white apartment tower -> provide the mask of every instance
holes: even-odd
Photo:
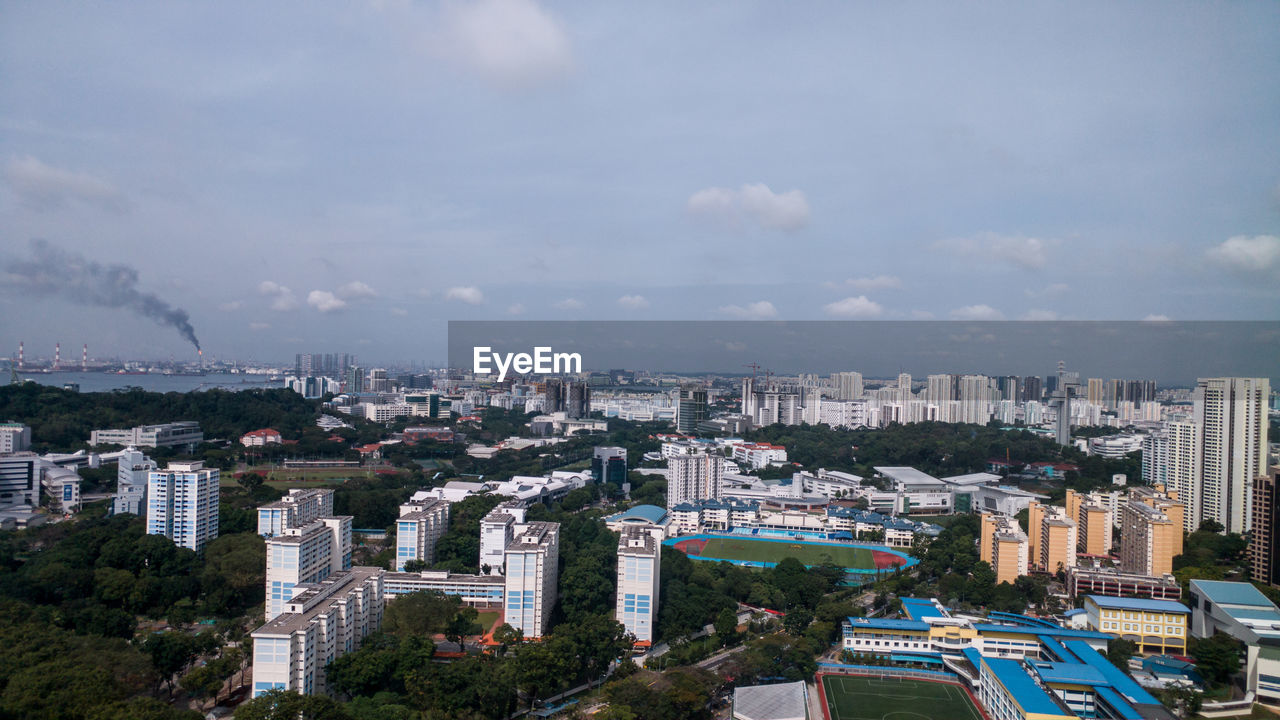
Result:
[[[836,391],[837,400],[850,401],[861,399],[863,392],[863,376],[857,372],[839,372],[831,376],[832,385]]]
[[[1187,421],[1177,422],[1165,422],[1160,432],[1150,434],[1143,439],[1142,452],[1142,464],[1143,480],[1146,485],[1162,485],[1169,490],[1176,491],[1178,497],[1186,506],[1183,522],[1185,531],[1190,532],[1197,530],[1200,516],[1201,467],[1200,462],[1200,427],[1194,422]]]
[[[117,474],[117,491],[113,498],[112,515],[131,514],[142,516],[146,513],[146,493],[150,472],[157,469],[158,465],[150,458],[135,448],[129,447],[118,457]]]
[[[667,458],[668,480],[667,507],[673,507],[680,503],[711,499],[720,499],[723,474],[723,459],[719,454],[698,453]]]
[[[265,618],[269,621],[287,611],[287,606],[305,586],[323,581],[332,575],[351,568],[352,542],[352,516],[331,516],[316,519],[304,525],[285,528],[281,533],[266,540],[266,591]]]
[[[397,523],[395,570],[402,571],[406,563],[412,560],[419,560],[429,564],[434,563],[436,544],[448,529],[449,521],[449,503],[443,500],[428,499],[420,502],[412,502],[400,506],[400,514]]]
[[[1197,522],[1212,519],[1223,525],[1227,532],[1243,533],[1250,530],[1251,520],[1250,512],[1253,478],[1265,474],[1268,449],[1268,419],[1267,402],[1270,391],[1269,380],[1265,378],[1200,378],[1194,394],[1194,417],[1201,431],[1200,445],[1201,485]]]
[[[616,619],[630,633],[635,636],[637,645],[647,647],[653,643],[658,608],[661,544],[650,528],[627,527],[623,529],[618,546]]]
[[[506,549],[518,534],[526,528],[525,519],[526,508],[518,501],[506,501],[493,508],[480,522],[480,549],[479,564],[481,572],[493,575],[504,575]]]
[[[304,526],[319,518],[333,515],[333,489],[308,488],[304,489],[291,489],[287,495],[277,501],[258,507],[258,534],[264,537],[273,537],[281,534],[288,528]]]
[[[147,506],[147,534],[162,535],[174,541],[177,545],[199,552],[209,542],[218,537],[220,474],[218,469],[205,469],[202,461],[171,463],[165,470],[153,470],[148,473]]]
[[[559,563],[558,522],[531,522],[508,546],[505,553],[506,574],[505,579],[505,621],[521,632],[525,638],[540,638],[546,634],[557,595],[558,567]]]

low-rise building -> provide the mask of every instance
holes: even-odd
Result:
[[[1229,635],[1246,644],[1246,661],[1244,665],[1245,690],[1256,693],[1259,701],[1273,705],[1280,703],[1280,609],[1250,583],[1191,579],[1189,589],[1192,612],[1192,636],[1204,639],[1220,632]]]
[[[1089,629],[1110,634],[1133,642],[1141,653],[1148,654],[1186,654],[1190,611],[1186,606],[1174,601],[1088,595],[1085,599],[1086,622]]]
[[[1091,594],[1167,600],[1178,600],[1181,596],[1181,586],[1172,574],[1153,576],[1124,572],[1117,568],[1090,565],[1071,568],[1067,569],[1067,592],[1071,598]]]
[[[140,426],[128,429],[105,429],[92,431],[89,444],[93,446],[104,445],[114,445],[157,448],[162,447],[184,447],[193,448],[203,441],[203,434],[198,423],[193,421],[180,421],[170,423]]]
[[[282,444],[282,437],[279,432],[269,428],[265,428],[245,433],[240,439],[240,443],[246,447],[259,447],[271,444]]]
[[[434,571],[428,570],[415,573],[397,572],[386,573],[384,577],[384,591],[387,601],[397,596],[420,591],[432,591],[458,597],[464,604],[481,609],[502,609],[505,590],[505,579],[498,575],[472,574],[457,574],[446,571]]]

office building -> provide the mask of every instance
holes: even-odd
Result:
[[[200,553],[207,543],[217,538],[219,530],[219,508],[220,474],[218,469],[205,469],[202,461],[172,462],[163,470],[152,470],[148,473],[146,534],[163,535],[181,546]]]
[[[983,513],[981,517],[980,559],[989,563],[995,572],[997,584],[1004,582],[1013,583],[1019,575],[1026,575],[1029,561],[1029,548],[1028,535],[1019,528],[1016,520],[1007,516]]]
[[[719,499],[722,495],[722,486],[724,469],[723,458],[716,452],[700,452],[699,453],[680,455],[667,458],[667,477],[668,483],[667,504],[669,508],[682,503],[710,499]]]
[[[1253,479],[1265,473],[1268,448],[1268,417],[1266,404],[1270,391],[1269,379],[1263,378],[1203,378],[1198,380],[1194,395],[1194,418],[1201,431],[1201,484],[1197,523],[1210,518],[1222,525],[1226,532],[1244,533],[1249,530]]]
[[[150,458],[137,449],[129,447],[119,455],[117,469],[117,491],[113,497],[112,506],[112,515],[125,514],[144,515],[146,511],[146,500],[149,475],[151,471],[158,469],[158,465]]]
[[[625,448],[619,447],[594,447],[591,470],[596,483],[604,483],[611,482],[621,486],[628,482],[627,452]]]
[[[325,669],[328,664],[345,654],[359,649],[367,636],[381,629],[384,605],[383,568],[357,567],[331,576],[323,581],[298,588],[299,593],[284,605],[283,612],[253,632],[253,696],[257,697],[271,690],[284,690],[304,694],[321,694],[327,692]]]
[[[303,587],[320,582],[334,574],[351,568],[352,542],[351,528],[352,516],[331,516],[316,519],[303,525],[284,528],[282,532],[266,539],[266,568],[265,579],[266,593],[265,616],[268,621],[287,611],[286,606]]]
[[[39,458],[33,453],[26,452],[0,456],[0,507],[15,505],[39,506],[40,497],[40,475]]]
[[[264,537],[273,537],[281,534],[287,529],[306,525],[322,517],[334,516],[333,503],[334,490],[321,488],[294,488],[280,500],[258,507],[258,534]]]
[[[708,404],[708,395],[705,387],[698,385],[684,385],[679,391],[676,421],[677,431],[681,433],[695,433],[699,424],[709,419]]]
[[[400,515],[397,520],[395,571],[402,571],[407,562],[415,560],[429,565],[435,561],[436,544],[448,529],[450,513],[450,506],[448,502],[438,499],[427,499],[419,502],[411,502],[400,506]]]
[[[1227,634],[1244,643],[1246,648],[1243,670],[1245,691],[1256,694],[1258,701],[1272,705],[1280,704],[1280,609],[1250,583],[1193,579],[1188,583],[1192,612],[1192,635],[1197,638],[1208,638],[1219,632]]]
[[[1167,654],[1186,655],[1190,611],[1186,605],[1170,600],[1158,600],[1092,595],[1086,595],[1084,605],[1087,627],[1091,630],[1106,633],[1132,642],[1142,654]]]
[[[1254,581],[1280,587],[1280,536],[1280,503],[1276,492],[1280,484],[1280,466],[1272,466],[1268,474],[1255,477],[1252,494],[1252,528],[1249,549],[1251,576]]]
[[[627,527],[622,530],[617,552],[617,592],[615,618],[635,637],[637,646],[647,647],[652,644],[656,628],[658,611],[661,543],[653,528]]]
[[[31,432],[29,427],[19,423],[7,422],[9,423],[0,423],[0,454],[9,454],[27,451],[30,449],[31,437]]]
[[[1138,487],[1133,489],[1121,512],[1120,569],[1125,572],[1151,576],[1160,576],[1172,572],[1172,558],[1182,552],[1183,522],[1184,505],[1155,488]]]
[[[128,429],[108,429],[92,431],[89,444],[93,446],[106,445],[114,445],[157,448],[162,447],[184,447],[190,450],[203,441],[203,434],[197,422],[191,421],[181,421],[170,423],[140,426]]]
[[[531,522],[508,546],[505,552],[505,622],[523,634],[524,638],[539,638],[546,634],[557,595],[559,552],[559,524],[550,522]]]
[[[1192,532],[1198,528],[1200,515],[1201,475],[1201,448],[1200,427],[1194,422],[1171,421],[1165,423],[1159,431],[1145,436],[1142,442],[1142,475],[1145,485],[1161,485],[1174,492],[1186,507],[1183,526],[1185,531]]]

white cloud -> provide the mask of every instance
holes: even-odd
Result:
[[[406,309],[397,307],[393,307],[389,311],[391,315],[398,317],[404,317],[409,314]]]
[[[516,302],[507,307],[507,313],[511,315],[519,315],[524,314],[526,310],[525,306],[521,303]]]
[[[753,320],[768,319],[777,317],[778,313],[774,305],[768,301],[756,301],[745,306],[733,305],[722,306],[718,309],[719,313],[739,319],[749,319]]]
[[[692,215],[708,218],[736,228],[749,221],[763,228],[788,231],[798,230],[808,224],[810,216],[810,207],[804,194],[798,188],[777,194],[763,183],[743,185],[739,190],[717,187],[709,187],[693,193],[688,199],[686,209]]]
[[[481,304],[484,300],[483,293],[477,288],[473,286],[459,286],[449,288],[445,293],[445,300],[454,300],[469,304],[476,305]]]
[[[217,306],[217,309],[222,312],[232,312],[240,309],[244,307],[244,303],[240,300],[223,303]]]
[[[829,316],[854,319],[868,319],[878,317],[883,314],[883,306],[863,296],[850,297],[825,305],[824,310]]]
[[[342,310],[347,307],[347,302],[338,297],[333,293],[329,291],[319,290],[313,290],[308,294],[307,301],[308,305],[323,313],[330,313]]]
[[[263,281],[259,286],[258,290],[259,294],[270,299],[270,309],[277,311],[290,311],[296,309],[299,304],[296,297],[290,288],[271,281]]]
[[[1269,235],[1245,236],[1241,235],[1232,237],[1220,244],[1209,249],[1206,254],[1213,262],[1233,270],[1249,272],[1262,272],[1275,267],[1280,268],[1280,237]]]
[[[646,298],[637,294],[635,295],[625,295],[619,298],[616,302],[622,307],[633,310],[647,308],[650,304]]]
[[[1036,289],[1029,288],[1024,290],[1025,296],[1033,298],[1040,298],[1056,296],[1065,293],[1069,290],[1069,285],[1065,283],[1053,283]]]
[[[360,281],[353,281],[338,288],[336,292],[337,296],[345,300],[354,300],[372,298],[378,296],[375,290],[365,283]]]
[[[478,0],[471,2],[453,2],[446,5],[443,20],[443,33],[438,39],[438,48],[445,56],[470,68],[500,89],[521,90],[543,85],[571,71],[573,63],[569,38],[560,23],[533,0]]]
[[[903,287],[900,277],[881,274],[881,275],[850,278],[838,283],[834,282],[824,284],[828,287],[833,288],[846,287],[865,292],[887,289],[895,289]]]
[[[921,310],[911,310],[910,315],[911,319],[918,320],[931,320],[935,318],[935,316],[932,312]]]
[[[1048,261],[1047,249],[1056,242],[1032,237],[998,235],[994,233],[982,233],[971,237],[945,239],[934,243],[933,248],[965,256],[976,257],[984,260],[1005,262],[1021,269],[1039,269],[1045,267]]]
[[[261,331],[266,330],[271,328],[271,325],[269,323],[259,322],[249,322],[249,328],[254,331]]]
[[[1001,312],[985,304],[974,305],[966,306],[952,310],[949,315],[954,319],[961,320],[1002,320],[1004,317]]]
[[[574,298],[567,298],[553,304],[553,307],[562,310],[578,310],[584,308],[584,303]]]
[[[1058,314],[1052,310],[1036,309],[1029,309],[1021,315],[1019,319],[1029,321],[1051,321],[1060,319]]]
[[[1143,318],[1143,321],[1150,322],[1168,322],[1172,319],[1168,316],[1163,314],[1149,314]]]
[[[126,210],[128,204],[122,193],[111,183],[86,173],[66,170],[48,165],[31,156],[11,159],[7,165],[5,175],[8,184],[22,201],[39,209],[56,209],[62,207],[69,201],[77,201],[115,211]]]

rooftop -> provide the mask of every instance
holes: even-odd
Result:
[[[604,518],[607,523],[616,521],[631,522],[642,521],[657,525],[663,523],[667,517],[667,512],[665,508],[653,505],[644,504],[633,507],[625,511]]]
[[[1194,579],[1190,581],[1192,588],[1198,588],[1205,597],[1219,605],[1248,606],[1276,610],[1276,606],[1259,590],[1250,583],[1244,582],[1217,581]]]
[[[797,682],[757,686],[740,687],[734,690],[733,711],[734,717],[746,720],[804,720],[806,716],[806,698],[805,683],[801,681]]]
[[[1133,598],[1104,596],[1098,595],[1087,595],[1087,599],[1101,608],[1132,610],[1181,614],[1190,614],[1189,608],[1181,603],[1169,600],[1152,600]]]
[[[1040,714],[1058,716],[1066,714],[1062,708],[1049,694],[1030,677],[1017,660],[983,656],[982,660],[1000,683],[1009,693],[1025,714]]]

